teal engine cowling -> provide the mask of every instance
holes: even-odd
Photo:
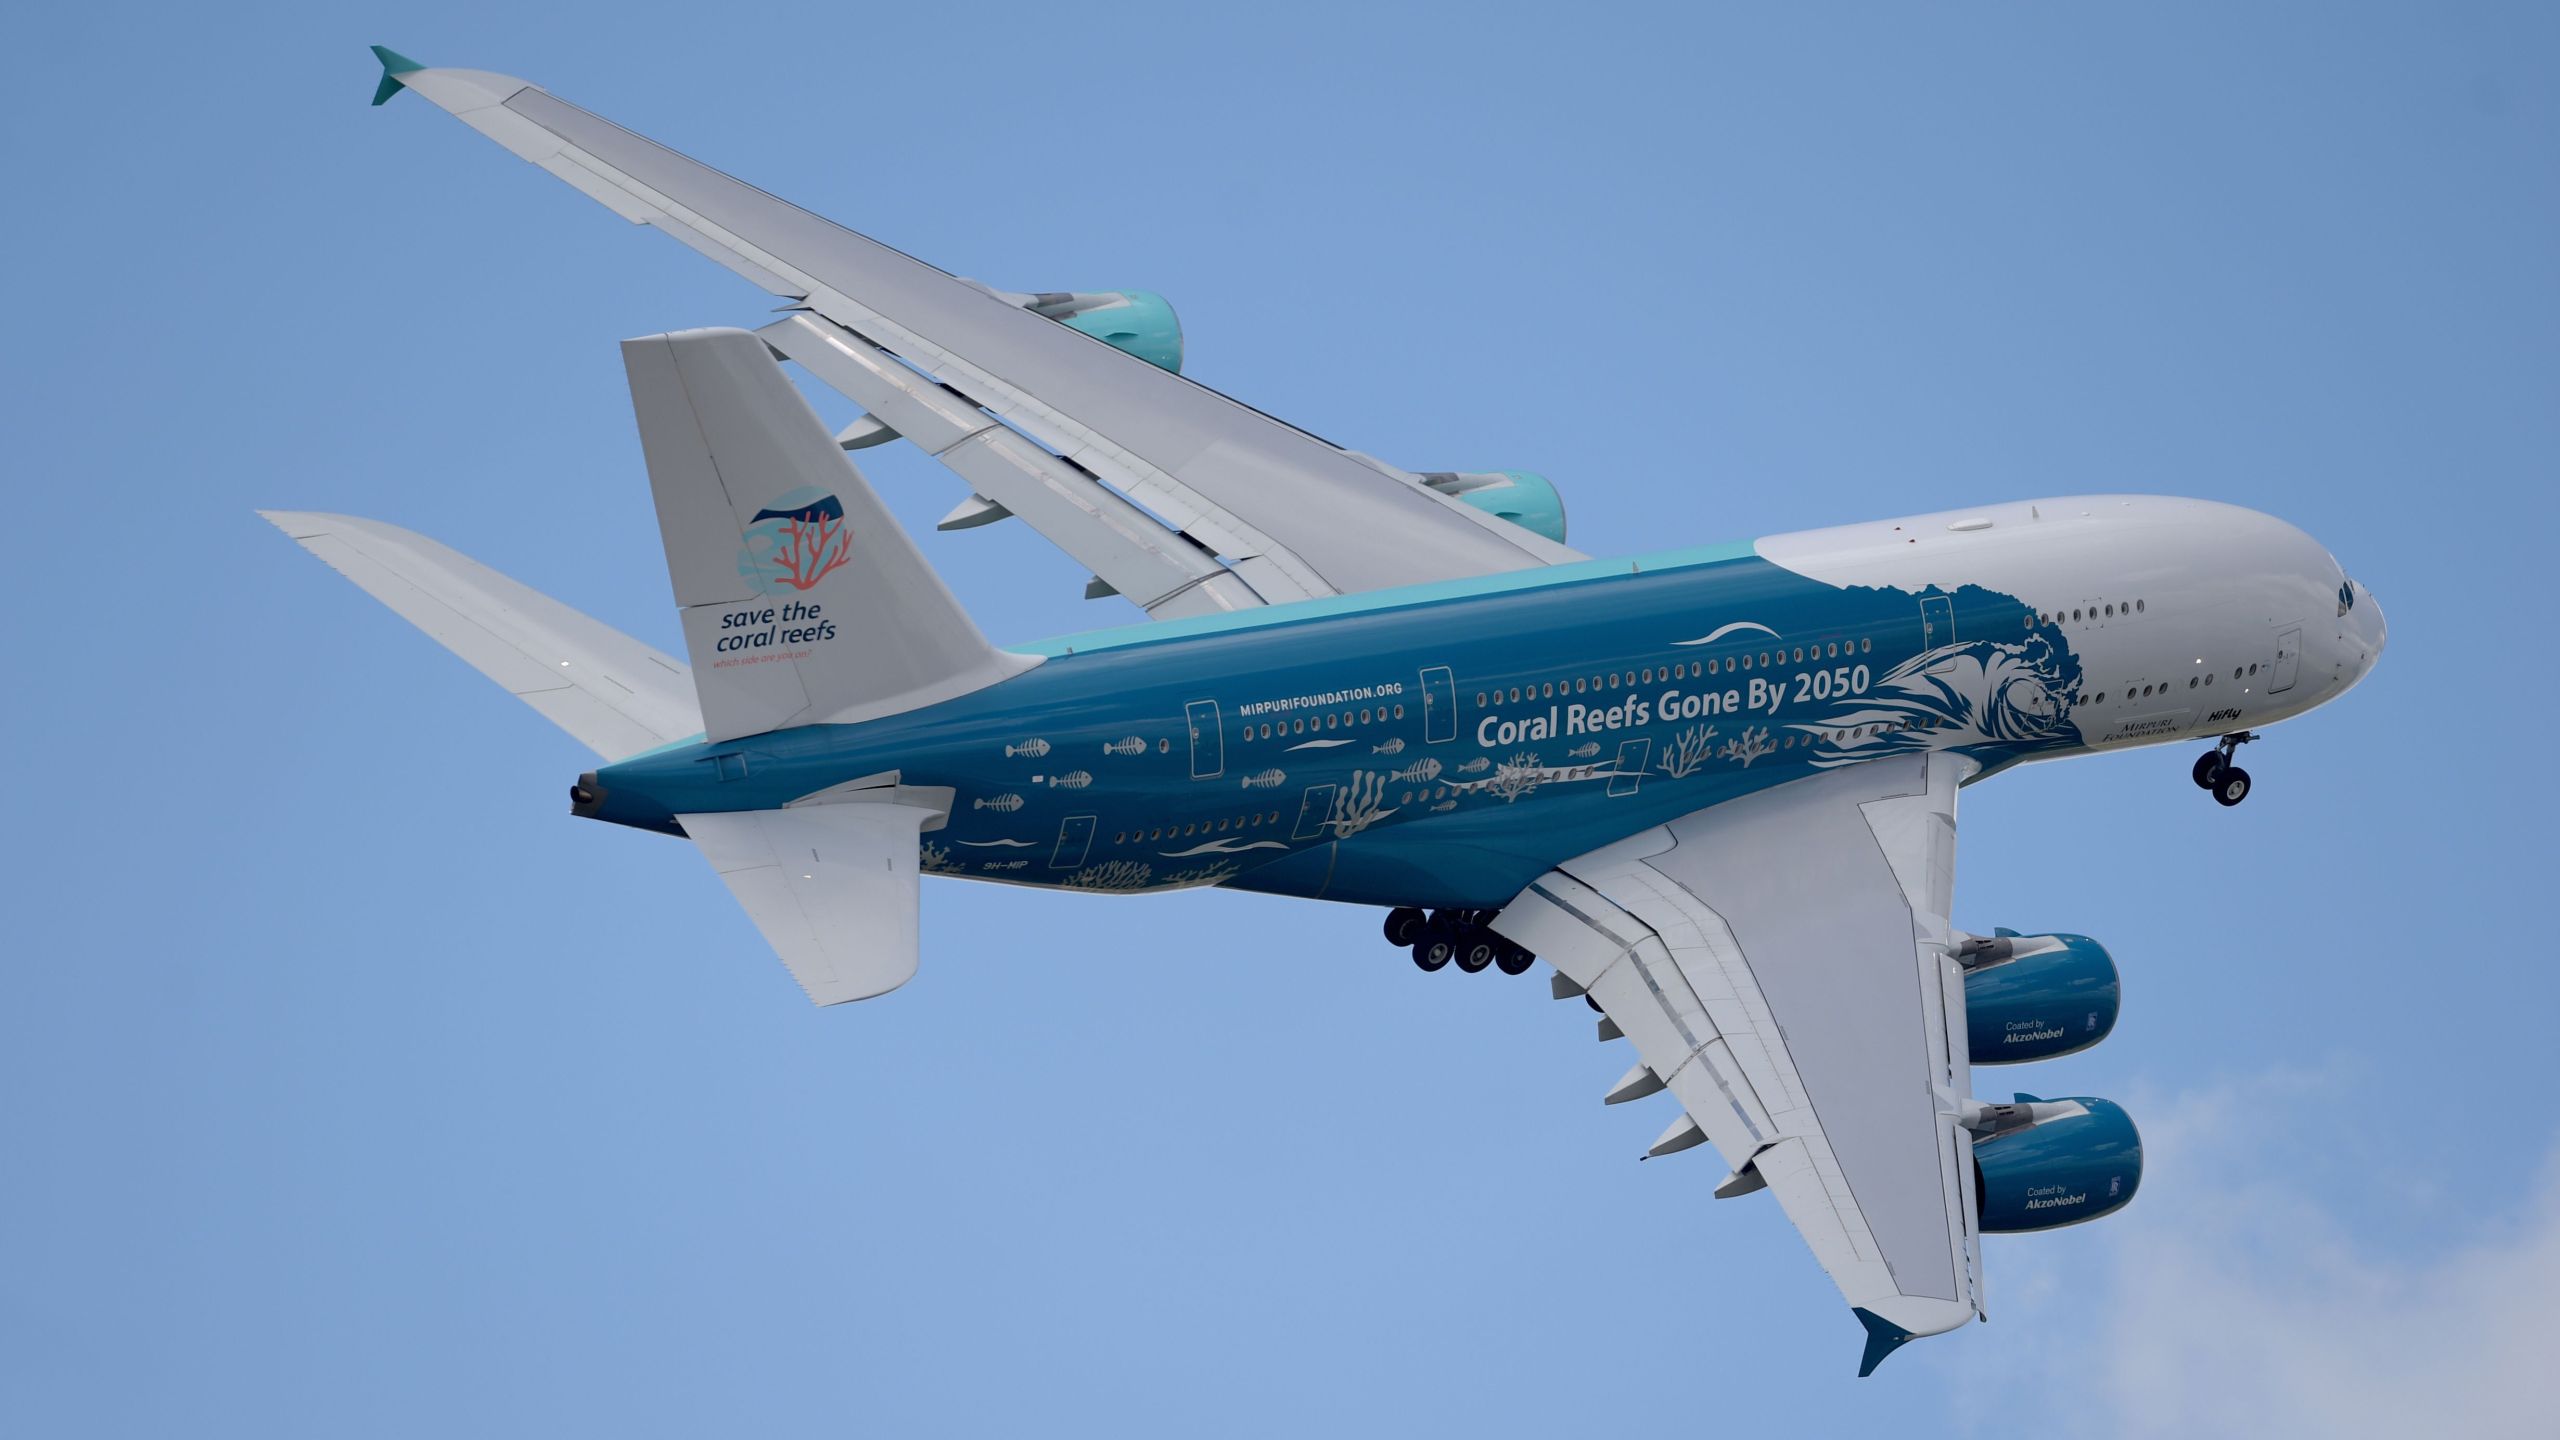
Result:
[[[1153,292],[1131,290],[1107,292],[1050,292],[1033,295],[1027,308],[1173,373],[1180,373],[1183,361],[1183,334],[1177,314],[1164,298]]]
[[[1559,492],[1543,474],[1523,470],[1487,472],[1426,472],[1421,476],[1425,484],[1463,502],[1561,544],[1566,538],[1566,516]]]
[[[2117,1211],[2132,1200],[2141,1180],[2142,1154],[2139,1133],[2121,1107],[2102,1099],[2081,1096],[2054,1102],[2019,1093],[2015,1106],[1990,1106],[2004,1126],[1973,1142],[1979,1228],[1985,1233],[2015,1233],[2050,1229],[2084,1222]]]
[[[2115,963],[2104,947],[2088,937],[2068,934],[2024,935],[2001,929],[1993,941],[1977,943],[1973,954],[1965,955],[1964,983],[1970,1060],[1977,1065],[2020,1063],[2070,1054],[2100,1042],[2113,1030],[2121,1005],[2121,982]]]

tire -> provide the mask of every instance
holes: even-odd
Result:
[[[1536,957],[1520,946],[1506,942],[1500,947],[1495,962],[1504,974],[1514,976],[1522,975],[1535,963]]]
[[[1480,973],[1494,963],[1498,955],[1497,943],[1489,936],[1477,931],[1460,942],[1455,964],[1463,972],[1471,974]]]
[[[2250,790],[2251,780],[2248,772],[2237,767],[2226,767],[2218,777],[2213,792],[2216,802],[2225,807],[2236,806],[2246,798]]]
[[[1399,947],[1410,947],[1422,937],[1427,918],[1422,910],[1415,907],[1406,906],[1392,909],[1385,918],[1383,929],[1385,937],[1389,944]]]
[[[1411,945],[1410,952],[1417,967],[1425,972],[1435,972],[1447,966],[1455,953],[1455,945],[1445,937],[1437,937],[1428,934]]]
[[[2221,753],[2217,750],[2206,752],[2199,756],[2192,767],[2191,775],[2198,788],[2213,790],[2219,773],[2223,768]]]

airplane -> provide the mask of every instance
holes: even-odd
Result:
[[[1383,936],[1426,971],[1550,968],[1550,993],[1598,1011],[1597,1035],[1636,1051],[1608,1104],[1668,1091],[1682,1110],[1647,1155],[1711,1145],[1729,1169],[1716,1198],[1771,1191],[1866,1330],[1860,1367],[1984,1314],[1980,1236],[2075,1225],[2122,1209],[2141,1182],[2141,1137],[2124,1109],[2100,1097],[1980,1099],[1973,1067],[2052,1059],[2103,1041],[2121,1006],[2116,962],[2088,936],[1964,931],[1951,922],[1958,790],[2025,763],[2205,739],[2191,779],[2227,807],[2251,793],[2236,748],[2357,685],[2386,643],[2382,608],[2317,541],[2282,520],[2224,503],[2140,494],[2046,497],[1601,560],[1569,548],[1556,489],[1534,472],[1412,472],[1329,442],[1183,377],[1179,318],[1152,292],[1005,292],[934,269],[506,75],[422,66],[383,48],[376,105],[411,91],[627,219],[657,228],[783,300],[775,323],[652,334],[621,345],[689,666],[406,529],[337,514],[262,511],[284,532],[599,755],[569,789],[574,816],[690,839],[815,1004],[882,996],[916,973],[920,875],[1118,894],[1208,886],[1383,908]],[[946,530],[1021,519],[1146,613],[1144,621],[1011,648],[990,644],[854,466],[850,452],[905,439],[968,487]],[[864,408],[832,434],[784,369],[786,359]]]

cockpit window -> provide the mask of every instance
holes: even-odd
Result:
[[[2355,602],[2355,583],[2350,579],[2345,579],[2340,585],[2337,597],[2337,615],[2343,617],[2353,609]]]

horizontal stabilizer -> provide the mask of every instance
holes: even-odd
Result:
[[[682,663],[424,536],[382,522],[315,512],[261,511],[262,515],[299,544],[608,761],[692,736],[701,728],[690,676]]]
[[[829,1005],[882,995],[911,979],[918,967],[919,833],[943,811],[891,802],[858,801],[759,811],[685,814],[677,817],[814,1004]]]

